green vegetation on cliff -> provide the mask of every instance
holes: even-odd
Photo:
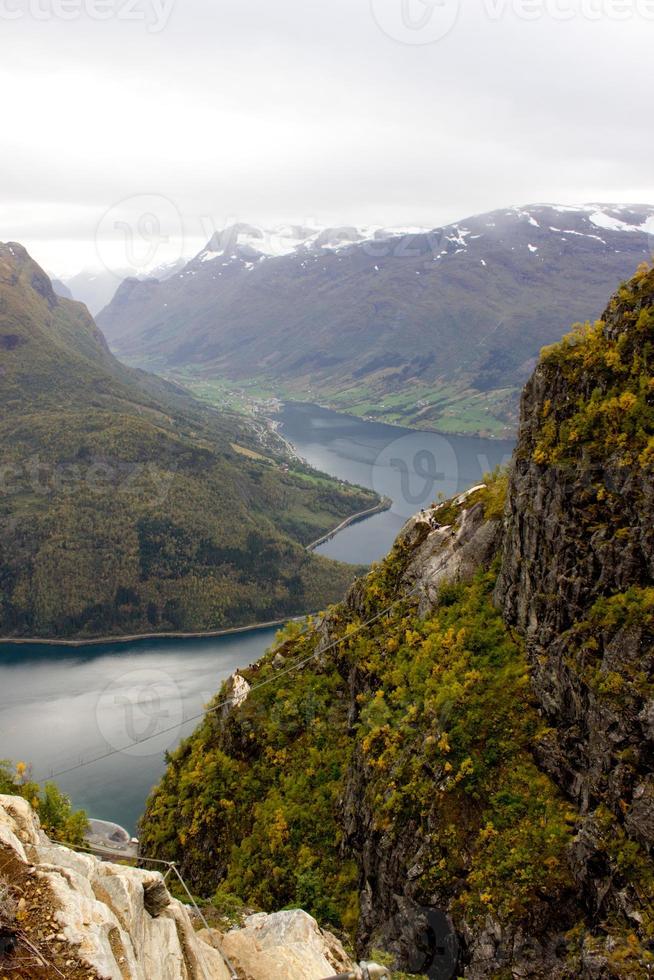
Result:
[[[413,839],[430,840],[420,869],[412,879],[413,900],[432,905],[434,893],[443,897],[459,921],[480,922],[490,913],[525,923],[551,915],[571,887],[565,857],[576,815],[533,761],[532,748],[543,730],[530,694],[527,664],[522,646],[508,634],[491,600],[496,571],[481,569],[472,582],[443,585],[436,608],[425,619],[399,584],[414,552],[400,544],[354,591],[357,603],[338,606],[306,631],[291,625],[262,663],[241,674],[255,687],[244,704],[224,714],[210,714],[196,733],[171,756],[166,776],[151,798],[143,825],[143,846],[151,852],[180,862],[198,889],[222,903],[229,894],[261,909],[300,904],[323,921],[354,931],[359,887],[353,842],[348,839],[348,802],[355,773],[366,787],[357,805],[370,815],[369,834],[378,835],[388,849]],[[495,487],[475,496],[493,509],[497,507]],[[390,611],[362,630],[362,624],[388,606]],[[297,671],[275,675],[315,655]]]
[[[560,343],[543,351],[543,366],[546,371],[555,371],[559,380],[567,384],[575,397],[563,405],[547,399],[542,407],[539,436],[532,456],[537,463],[556,464],[575,457],[582,451],[599,461],[618,454],[621,465],[628,466],[638,462],[649,469],[654,463],[654,307],[654,271],[645,263],[633,279],[619,290],[611,302],[604,319],[594,324],[580,325]]]
[[[44,787],[32,780],[27,766],[20,761],[13,769],[9,762],[0,759],[0,794],[14,796],[18,795],[27,800],[36,811],[43,829],[52,839],[75,845],[82,845],[88,824],[87,814],[82,810],[74,811],[69,798],[52,782],[46,783]]]
[[[344,602],[304,629],[292,624],[261,663],[242,673],[253,688],[239,707],[218,707],[170,759],[167,773],[150,798],[143,824],[143,843],[156,854],[179,861],[198,890],[221,906],[237,901],[264,908],[301,904],[329,923],[355,933],[360,951],[388,947],[403,965],[416,945],[415,916],[425,908],[448,915],[459,945],[458,974],[472,977],[609,980],[649,976],[654,968],[654,782],[651,763],[654,738],[654,496],[650,467],[654,434],[654,271],[644,268],[616,294],[599,325],[579,330],[544,355],[523,395],[520,437],[510,477],[495,473],[487,487],[439,505],[407,524],[388,557],[351,588]]]

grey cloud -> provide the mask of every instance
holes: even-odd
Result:
[[[542,199],[654,200],[651,166],[654,132],[645,122],[650,116],[650,41],[654,21],[592,22],[580,15],[566,24],[547,17],[531,23],[509,14],[494,22],[484,12],[488,0],[465,0],[456,27],[439,42],[423,46],[399,43],[381,31],[366,0],[176,0],[165,30],[150,34],[146,24],[121,20],[37,21],[28,17],[0,24],[0,83],[12,94],[0,140],[3,164],[0,191],[1,239],[91,242],[99,220],[116,202],[133,195],[162,194],[176,203],[193,237],[202,235],[202,217],[220,225],[227,216],[262,222],[313,218],[317,221],[436,224],[488,208]],[[399,6],[402,0],[372,0]]]

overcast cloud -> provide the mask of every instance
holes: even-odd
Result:
[[[110,255],[112,229],[134,226],[143,214],[155,213],[167,242],[157,260],[200,247],[212,229],[232,221],[433,226],[496,207],[542,201],[654,202],[654,129],[651,118],[654,0],[429,0],[231,0],[0,0],[0,82],[4,96],[1,136],[0,239],[22,241],[45,266],[65,273],[98,262],[94,243],[100,227],[101,258]]]

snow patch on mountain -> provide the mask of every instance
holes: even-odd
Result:
[[[582,205],[538,204],[516,207],[470,218],[431,230],[421,226],[394,227],[349,225],[322,227],[311,224],[287,224],[271,227],[238,222],[214,233],[205,247],[186,267],[181,275],[192,276],[203,271],[229,276],[238,270],[254,272],[261,263],[295,257],[301,270],[319,266],[329,255],[343,263],[353,251],[368,255],[372,269],[375,261],[388,256],[398,257],[425,254],[425,259],[437,263],[470,253],[479,259],[488,257],[502,241],[513,238],[515,226],[525,226],[524,245],[531,254],[543,256],[546,240],[555,234],[564,244],[571,236],[592,240],[615,251],[613,235],[625,233],[654,235],[654,207],[650,205],[621,205],[592,203]]]
[[[596,211],[590,215],[589,220],[597,227],[608,230],[632,233],[643,233],[650,234],[654,233],[654,214],[649,216],[645,221],[639,224],[623,220],[605,211]]]
[[[384,228],[380,226],[347,226],[318,228],[314,227],[287,225],[269,228],[240,223],[216,232],[205,247],[196,257],[194,262],[208,263],[224,257],[230,262],[240,260],[245,262],[305,253],[315,256],[331,252],[335,252],[368,242],[384,241],[397,237],[427,233],[427,229],[422,227]]]

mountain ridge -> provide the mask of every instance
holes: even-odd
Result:
[[[0,429],[3,463],[0,473],[0,634],[4,636],[85,637],[158,632],[203,632],[282,618],[320,605],[325,594],[334,596],[356,570],[307,553],[305,546],[348,516],[376,503],[374,493],[341,484],[288,459],[272,435],[232,413],[217,413],[179,386],[118,363],[84,304],[57,297],[47,276],[19,244],[0,245],[0,394],[4,408]]]
[[[285,254],[274,256],[254,252],[252,230],[226,234],[166,282],[127,280],[98,319],[113,348],[129,361],[193,379],[220,378],[242,386],[255,379],[257,386],[286,397],[312,401],[382,420],[449,431],[506,435],[516,423],[518,392],[534,365],[541,346],[558,341],[572,320],[595,319],[615,281],[631,277],[640,261],[651,256],[654,206],[588,206],[580,207],[539,205],[491,212],[433,230],[314,247],[317,238],[303,240]]]

